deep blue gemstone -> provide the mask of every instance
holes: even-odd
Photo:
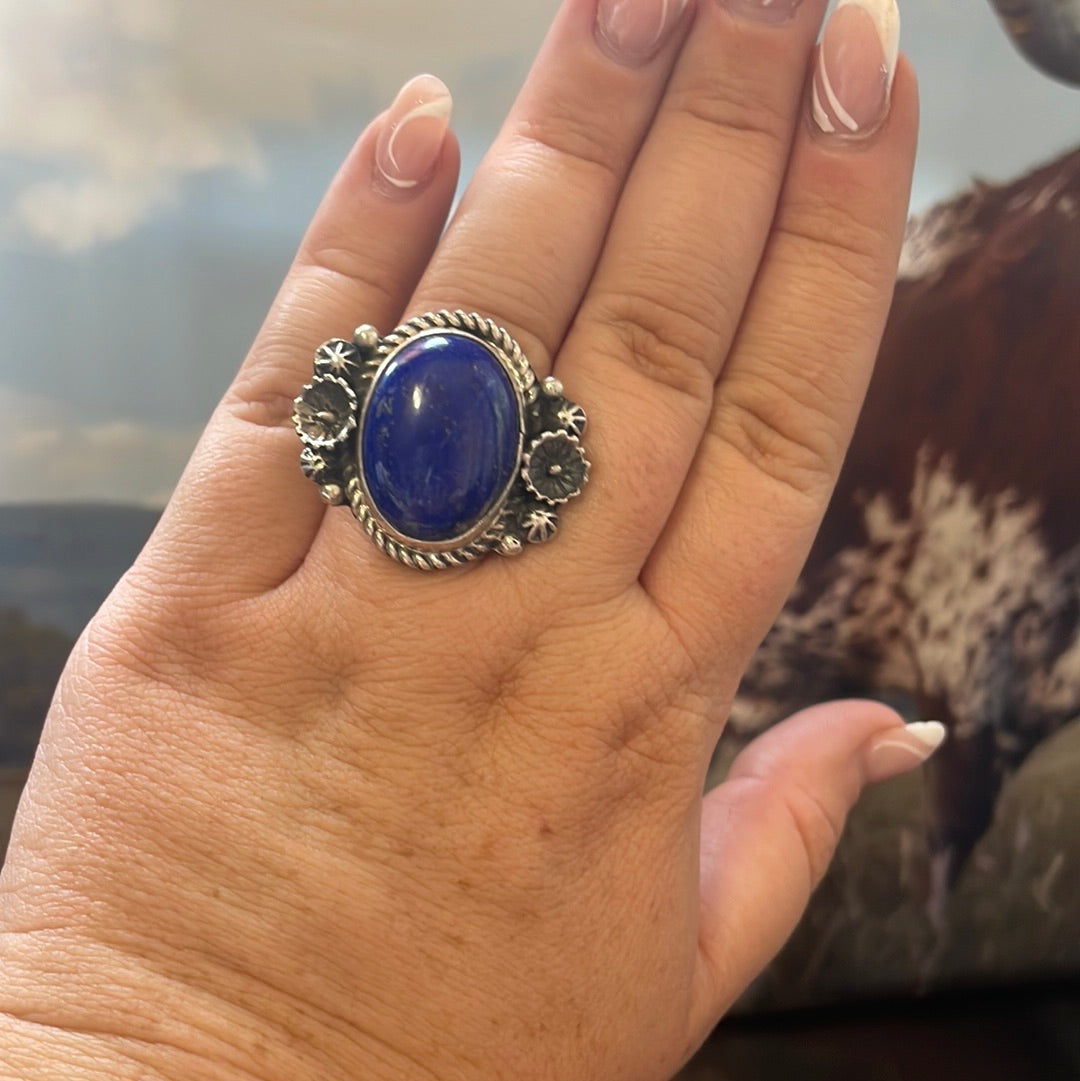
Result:
[[[402,348],[381,371],[370,392],[359,442],[360,463],[367,491],[378,514],[401,535],[422,542],[445,542],[466,534],[486,517],[506,488],[519,464],[522,420],[516,391],[502,364],[482,343],[468,336],[448,332],[419,337]]]

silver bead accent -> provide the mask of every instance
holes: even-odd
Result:
[[[354,335],[354,342],[358,347],[366,352],[372,352],[378,347],[380,336],[377,329],[371,325],[365,324],[356,328]]]
[[[497,550],[500,555],[507,556],[516,556],[521,554],[524,550],[524,545],[519,537],[512,535],[505,535],[498,543]]]
[[[326,484],[320,490],[320,495],[323,502],[331,506],[335,506],[342,505],[345,501],[345,494],[341,486],[336,484]]]
[[[564,387],[561,381],[552,376],[548,376],[542,382],[542,391],[545,396],[551,398],[559,398],[563,396]]]

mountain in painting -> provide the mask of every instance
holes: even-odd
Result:
[[[0,505],[0,609],[20,611],[32,624],[54,628],[72,637],[77,636],[124,571],[130,566],[156,524],[160,511],[139,507],[103,504]]]
[[[32,756],[55,684],[76,637],[141,549],[159,517],[159,512],[143,508],[107,505],[0,505],[0,769],[25,767]]]

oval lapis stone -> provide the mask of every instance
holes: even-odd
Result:
[[[522,417],[519,396],[503,364],[479,341],[462,333],[444,332],[417,337],[401,348],[379,370],[369,394],[358,444],[360,469],[374,511],[396,532],[417,542],[440,543],[466,537],[488,517],[505,492],[518,467],[521,448]]]

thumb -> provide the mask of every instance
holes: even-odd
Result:
[[[793,931],[833,855],[847,815],[865,785],[890,779],[920,766],[944,740],[945,728],[936,721],[905,725],[897,713],[877,702],[849,700],[822,704],[796,714],[752,741],[737,757],[725,782],[705,796],[701,832],[701,917],[694,1028],[703,1038],[738,994],[767,964]]]

